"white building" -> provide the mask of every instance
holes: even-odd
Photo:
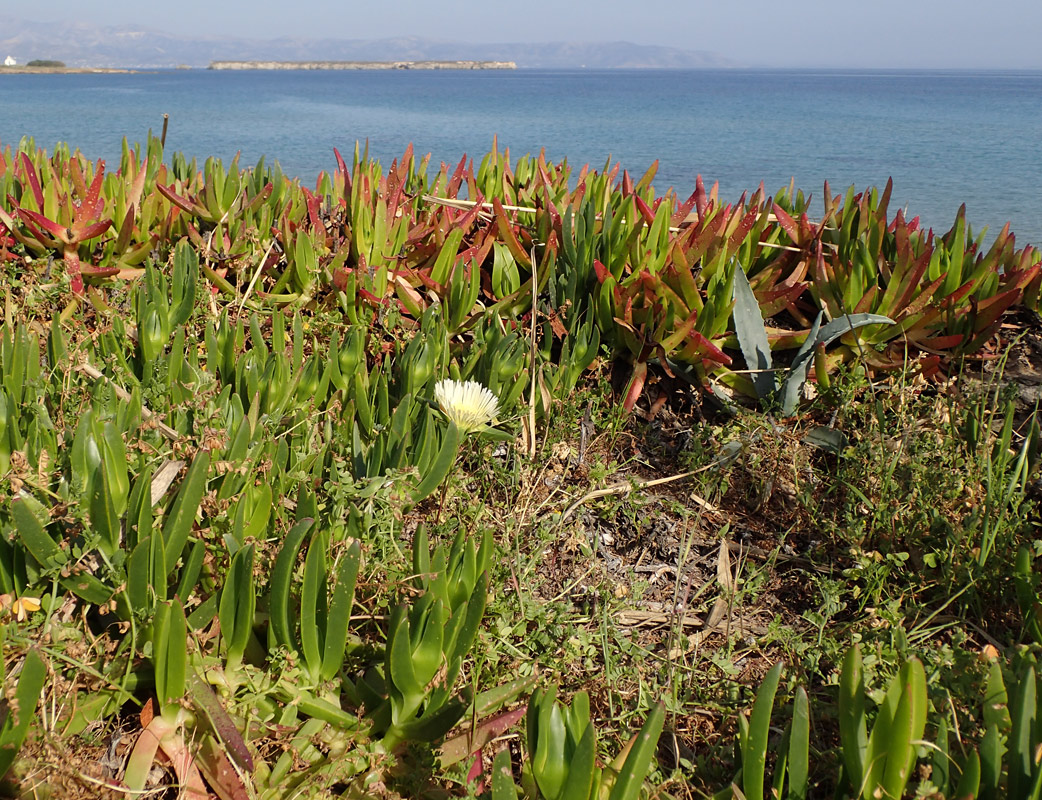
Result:
[[[15,58],[9,55],[8,55],[3,62],[5,66],[14,66],[18,63]]]

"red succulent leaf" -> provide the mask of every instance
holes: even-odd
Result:
[[[801,245],[801,239],[799,229],[796,223],[791,216],[780,207],[777,203],[772,201],[772,210],[780,225],[795,245]]]
[[[348,172],[345,162],[338,148],[334,147],[333,150],[338,166],[338,170],[345,176],[349,173]]]
[[[697,330],[693,330],[684,346],[678,353],[680,360],[693,363],[698,360],[729,366],[732,362],[731,358],[724,353],[706,337]]]
[[[42,211],[44,207],[44,195],[35,169],[27,154],[24,151],[20,154],[22,167],[25,179],[28,183],[32,192],[38,208]]]
[[[708,204],[706,192],[701,174],[696,175],[696,187],[693,195],[695,202],[695,208],[700,221],[703,218]]]
[[[106,219],[81,228],[74,226],[73,231],[76,235],[76,241],[85,241],[96,237],[107,231],[112,224],[112,219]]]
[[[692,332],[691,337],[703,350],[702,356],[703,360],[714,362],[726,366],[731,365],[732,359],[702,334],[697,330]]]
[[[44,240],[48,237],[42,235],[38,229],[44,230],[51,234],[55,239],[67,245],[73,241],[72,232],[65,227],[37,212],[18,207],[17,212],[38,239]]]
[[[159,192],[176,206],[190,214],[196,214],[196,204],[176,193],[172,187],[165,186],[157,181],[156,188]]]
[[[765,185],[764,181],[761,180],[751,199],[751,204],[760,207],[764,204],[764,200],[766,196]]]
[[[982,300],[977,305],[974,323],[974,332],[979,334],[988,330],[1010,306],[1018,300],[1022,294],[1019,289],[1013,289]]]
[[[76,248],[73,246],[66,246],[63,253],[67,273],[69,274],[73,293],[81,296],[85,294],[85,290],[81,272],[81,266]]]
[[[937,355],[925,356],[919,359],[921,373],[924,378],[931,378],[940,371],[941,357]]]
[[[721,235],[727,220],[725,214],[718,214],[707,222],[692,226],[687,242],[685,257],[688,263],[692,264],[703,257],[712,245]]]
[[[616,306],[622,306],[623,318],[615,317],[616,321],[623,321],[632,331],[637,332],[633,325],[633,294],[629,294],[624,297],[621,293],[622,287],[616,285],[615,292]]]
[[[440,758],[443,766],[454,764],[464,759],[467,755],[478,754],[488,743],[508,730],[524,717],[528,705],[522,705],[515,709],[499,713],[480,722],[472,730],[469,726],[460,734],[446,740],[440,750]]]
[[[953,308],[957,305],[970,294],[971,294],[975,286],[972,280],[967,282],[955,290],[949,295],[941,299],[941,303],[948,304],[948,308]],[[958,313],[964,313],[967,309],[963,309]]]
[[[585,181],[580,181],[575,190],[572,194],[570,199],[570,203],[574,211],[578,211],[586,194],[587,189],[587,185]]]
[[[899,319],[904,319],[908,317],[919,313],[923,311],[933,298],[934,295],[943,283],[945,279],[946,275],[942,275],[922,289],[922,291],[907,303],[896,306],[896,312],[901,315]]]
[[[670,223],[671,227],[676,227],[684,223],[694,207],[696,202],[696,194],[694,191],[685,202],[679,206],[676,212],[671,216]]]
[[[552,182],[550,178],[545,156],[545,147],[540,149],[540,151],[537,161],[537,168],[544,187],[548,189],[552,188]]]
[[[408,177],[411,165],[413,164],[415,159],[414,154],[414,147],[413,142],[409,142],[404,151],[396,171],[397,182],[399,185],[404,184]]]
[[[318,231],[323,230],[323,226],[319,216],[319,212],[321,204],[321,199],[304,187],[300,187],[305,197],[308,214],[313,230]]]
[[[467,181],[467,197],[475,197],[478,195],[477,186],[477,181],[474,180],[474,160],[471,159],[463,178]]]
[[[332,282],[335,288],[340,291],[346,291],[350,276],[349,270],[345,268],[337,268],[332,275]]]
[[[186,227],[190,241],[200,252],[203,256],[209,258],[211,254],[204,239],[196,227],[189,222]]]
[[[476,783],[475,790],[476,795],[482,794],[484,790],[484,781],[482,777],[484,773],[484,763],[480,749],[475,755],[474,759],[468,771],[465,781],[467,785]]]
[[[446,292],[446,286],[433,280],[430,276],[428,269],[417,270],[413,273],[426,288],[429,289],[439,296],[443,296]],[[455,268],[454,266],[453,273]]]
[[[623,399],[623,407],[627,412],[632,411],[643,390],[647,374],[647,363],[639,360],[634,366],[631,377],[627,385],[626,392]]]
[[[644,290],[646,300],[650,301],[654,299],[656,289],[658,288],[659,280],[657,276],[653,276],[646,267],[642,267],[638,274],[638,279]]]
[[[778,313],[783,309],[788,307],[797,300],[807,287],[807,283],[799,281],[791,285],[782,284],[776,287],[757,294],[764,316],[768,318]]]
[[[224,746],[224,750],[231,756],[242,770],[252,774],[255,768],[251,753],[236,726],[222,705],[220,700],[210,687],[193,673],[190,677],[188,687],[190,696],[197,706],[203,709]]]
[[[932,247],[925,247],[924,251],[905,277],[901,285],[902,290],[894,305],[895,312],[907,308],[911,302],[916,289],[920,287],[922,278],[928,269],[932,253]],[[932,288],[928,287],[922,291],[927,293],[929,298],[943,282],[943,277],[933,284]],[[888,308],[882,311],[889,312]]]
[[[639,212],[648,226],[653,224],[655,217],[655,212],[641,199],[639,195],[634,194],[633,198],[636,208]]]
[[[937,350],[949,350],[958,347],[963,341],[965,337],[963,334],[952,334],[929,337],[916,340],[915,344],[926,349]]]
[[[879,292],[879,285],[871,285],[854,307],[854,313],[861,313],[870,312],[877,307],[875,305],[876,298]]]
[[[115,248],[116,254],[122,254],[128,247],[134,228],[135,210],[133,206],[129,206],[123,221],[118,230],[117,238]]]
[[[634,185],[631,178],[627,170],[623,170],[623,176],[621,182],[621,192],[623,197],[628,197],[633,194]]]
[[[81,214],[88,215],[86,218],[90,219],[95,218],[101,213],[104,207],[104,201],[100,199],[100,192],[104,176],[105,162],[99,159],[94,177],[84,196],[79,210]]]
[[[387,213],[386,218],[388,226],[392,225],[398,214],[399,208],[403,195],[405,180],[397,182],[386,203]]]
[[[243,208],[242,213],[242,217],[254,210],[264,203],[272,194],[274,186],[272,182],[268,182],[259,193],[254,196]]]
[[[892,194],[893,184],[893,178],[889,176],[887,183],[881,196],[880,196],[877,208],[877,212],[879,219],[885,222],[887,214],[888,205]]]
[[[130,190],[127,196],[127,204],[137,209],[139,207],[148,170],[148,159],[146,158],[142,165],[137,169],[131,182]]]
[[[554,233],[562,229],[562,223],[560,214],[552,201],[550,193],[551,185],[548,180],[542,188],[543,192],[542,202],[544,207],[550,215],[552,228]]]
[[[120,268],[116,267],[96,267],[92,265],[84,265],[80,263],[80,273],[83,275],[98,277],[111,277],[120,274]]]
[[[357,291],[359,296],[365,299],[371,304],[375,306],[379,306],[384,304],[382,300],[374,294],[365,289],[359,288]]]
[[[449,206],[443,206],[442,209],[445,218],[450,221],[450,226],[459,228],[463,230],[465,234],[469,233],[474,224],[478,218],[485,210],[483,206],[484,198],[479,191],[475,196],[474,205],[466,211],[462,212]],[[419,232],[424,236],[423,232]]]
[[[728,241],[728,252],[732,253],[738,249],[743,243],[755,224],[758,216],[758,212],[755,208],[751,208],[747,213],[731,236]],[[741,212],[736,210],[736,214]]]
[[[65,172],[71,177],[76,194],[81,200],[87,196],[87,189],[83,174],[82,168],[78,157],[73,157],[65,162]]]
[[[459,189],[463,181],[466,174],[467,160],[467,155],[464,154],[456,166],[449,180],[445,191],[448,197],[454,198],[458,195]]]
[[[1023,289],[1037,277],[1042,269],[1042,262],[1036,262],[1032,266],[1019,269],[1011,269],[1003,275],[1005,279],[1001,285],[1012,288]]]

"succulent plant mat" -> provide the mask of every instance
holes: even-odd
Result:
[[[30,142],[0,150],[0,661],[0,793],[18,797],[578,797],[1035,797],[1042,780],[1036,659],[1042,636],[1038,389],[1041,385],[1040,256],[1005,230],[988,240],[958,212],[951,231],[938,234],[888,210],[889,187],[810,200],[792,186],[725,204],[700,181],[687,200],[610,165],[600,171],[498,153],[436,170],[409,150],[385,171],[360,149],[309,189],[262,162],[252,169],[167,155],[154,137],[109,169],[62,147],[48,154]]]

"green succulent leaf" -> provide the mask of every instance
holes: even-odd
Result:
[[[205,492],[210,461],[210,453],[206,450],[200,450],[193,460],[177,494],[169,514],[163,526],[163,536],[165,544],[165,562],[170,569],[176,564],[181,555],[193,527],[196,515]]]
[[[272,570],[269,593],[269,651],[281,646],[296,651],[298,647],[290,622],[290,595],[293,574],[300,549],[307,534],[314,523],[313,518],[305,517],[294,524],[287,533],[283,546],[278,555]]]
[[[781,674],[784,667],[783,662],[778,662],[768,671],[757,693],[749,723],[749,732],[743,747],[742,759],[743,789],[748,800],[762,800],[769,731],[774,700]]]
[[[324,681],[330,680],[337,674],[344,660],[356,581],[361,562],[361,542],[355,538],[341,557],[337,573],[337,579],[328,613],[320,678]]]
[[[665,719],[665,706],[659,702],[652,710],[632,745],[609,795],[609,800],[637,800],[646,777],[650,769]]]
[[[10,705],[5,709],[7,713],[0,722],[0,778],[2,778],[13,763],[21,746],[27,735],[47,678],[47,665],[36,648],[28,650],[24,659]]]

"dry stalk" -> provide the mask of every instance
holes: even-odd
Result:
[[[246,302],[254,288],[257,281],[275,243],[274,238],[269,245],[262,258],[258,264],[256,269],[239,304],[238,314],[241,314]]]
[[[579,507],[594,499],[610,496],[623,496],[635,491],[670,483],[690,477],[717,466],[716,461],[700,468],[675,475],[662,478],[636,482],[621,483],[592,491],[575,501],[565,510],[558,522],[558,527],[569,519]],[[690,499],[708,513],[719,513],[720,509],[708,501],[692,493]]]

